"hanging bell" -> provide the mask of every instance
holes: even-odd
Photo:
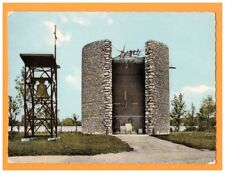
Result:
[[[47,86],[43,83],[45,83],[45,79],[43,78],[39,78],[39,85],[38,83],[37,88],[36,97],[41,98],[48,98],[49,96],[47,90]]]

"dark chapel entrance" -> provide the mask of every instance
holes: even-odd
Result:
[[[119,57],[113,58],[112,65],[112,78],[113,112],[113,133],[136,133],[141,134],[145,133],[145,78],[144,57],[131,57],[127,56],[123,58]],[[132,126],[132,131],[131,129]]]

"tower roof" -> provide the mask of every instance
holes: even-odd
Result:
[[[20,56],[26,66],[31,67],[55,67],[56,65],[56,61],[53,54],[37,54],[24,53],[20,54]]]

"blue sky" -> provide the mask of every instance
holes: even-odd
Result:
[[[58,97],[59,119],[71,116],[74,112],[81,116],[81,63],[82,59],[81,55],[82,47],[86,44],[90,42],[102,39],[108,39],[112,41],[113,49],[113,57],[120,53],[115,49],[122,49],[126,44],[126,49],[137,49],[144,50],[145,42],[149,40],[155,40],[165,43],[169,48],[169,56],[170,65],[176,67],[176,70],[170,70],[170,100],[174,95],[183,92],[188,110],[192,102],[198,109],[203,98],[211,94],[215,99],[215,17],[213,13],[143,13],[128,12],[120,13],[96,12],[63,12],[59,13],[49,12],[11,12],[8,14],[9,38],[8,46],[9,60],[9,95],[16,96],[15,84],[14,80],[24,65],[19,55],[21,53],[53,53],[53,33],[54,23],[58,28],[57,33],[58,37],[57,46],[57,62],[61,67],[58,72]]]

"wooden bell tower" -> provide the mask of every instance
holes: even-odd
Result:
[[[45,127],[46,131],[52,136],[50,137],[57,136],[57,71],[57,66],[55,58],[52,54],[20,54],[21,57],[25,65],[24,88],[24,114],[25,118],[24,127],[25,127],[24,132],[24,137],[33,137],[40,127]]]
[[[55,24],[54,39],[54,54],[20,54],[20,56],[23,61],[25,65],[24,84],[24,137],[33,137],[40,127],[44,127],[46,131],[50,134],[51,138],[53,137],[57,137],[57,109],[58,111],[57,104],[57,68],[59,68],[56,61],[56,42],[57,38],[56,33],[56,26]]]

